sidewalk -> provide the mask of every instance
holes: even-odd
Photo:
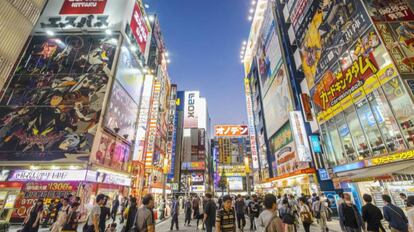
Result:
[[[329,232],[342,232],[341,228],[340,227],[339,222],[337,218],[333,218],[332,221],[328,221],[327,223],[328,229],[329,227]],[[319,224],[315,221],[311,226],[311,230],[314,231],[321,231]],[[301,231],[303,231],[303,227],[302,226],[300,227]]]

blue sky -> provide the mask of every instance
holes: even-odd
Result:
[[[238,123],[247,122],[243,81],[244,72],[240,59],[240,50],[243,40],[247,40],[250,27],[250,23],[247,19],[251,0],[146,0],[149,6],[147,13],[156,13],[160,19],[161,28],[170,57],[169,73],[173,83],[178,85],[179,90],[200,90],[202,96],[207,99],[212,124],[231,123]]]

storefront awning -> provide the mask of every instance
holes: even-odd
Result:
[[[337,176],[341,178],[341,177],[345,177],[353,179],[362,179],[372,177],[386,176],[397,175],[403,175],[414,174],[414,161],[409,161],[411,162],[405,161],[407,162],[401,162],[383,165],[381,165],[373,167],[365,168],[349,171],[336,173]]]

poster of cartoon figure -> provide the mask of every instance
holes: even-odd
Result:
[[[22,59],[10,81],[9,85],[3,90],[4,94],[0,102],[0,160],[21,161],[39,161],[46,160],[50,161],[87,160],[88,153],[91,149],[98,121],[100,117],[108,79],[117,45],[117,36],[108,37],[97,35],[58,35],[53,37],[43,36],[33,36]]]
[[[91,161],[98,164],[109,167],[121,170],[126,170],[128,163],[130,155],[130,146],[114,136],[102,131],[99,142],[100,141],[98,146],[91,156]]]

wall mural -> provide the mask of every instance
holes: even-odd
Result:
[[[20,161],[43,160],[87,160],[85,153],[90,152],[98,121],[100,116],[107,83],[118,41],[116,36],[106,37],[99,35],[59,35],[54,37],[34,36],[30,42],[25,53],[8,85],[3,91],[4,95],[0,102],[0,160]]]

